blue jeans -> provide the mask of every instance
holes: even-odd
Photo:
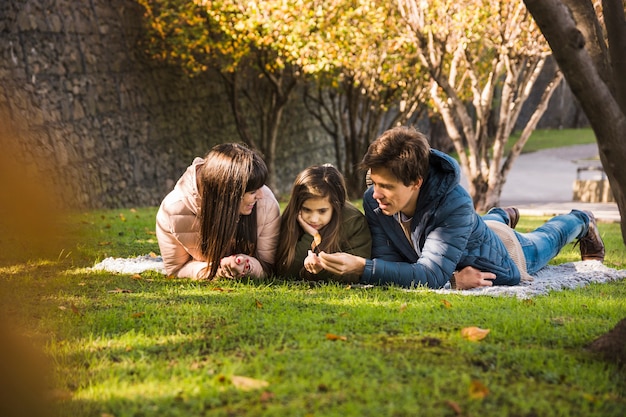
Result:
[[[516,236],[520,243],[526,260],[528,274],[534,274],[549,263],[560,251],[565,245],[586,235],[589,227],[589,218],[584,212],[577,210],[572,210],[570,213],[556,216],[550,219],[545,223],[533,231],[528,233],[521,233],[514,231]],[[494,207],[481,217],[485,220],[492,220],[502,222],[508,225],[509,219],[507,213],[502,208]]]

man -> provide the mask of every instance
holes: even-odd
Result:
[[[592,259],[604,261],[604,245],[598,231],[594,216],[589,212],[573,210],[568,214],[555,217],[533,232],[522,234],[513,230],[519,215],[515,208],[494,208],[483,219],[475,212],[471,197],[460,184],[460,170],[457,162],[446,154],[431,149],[425,136],[413,128],[397,127],[387,131],[371,144],[361,163],[361,169],[369,170],[372,184],[364,194],[363,205],[372,236],[372,260],[344,253],[327,254],[322,252],[319,256],[322,267],[335,274],[355,273],[361,275],[361,282],[375,284],[392,284],[408,287],[423,285],[432,288],[441,288],[450,280],[455,288],[462,289],[495,285],[517,285],[520,279],[541,269],[569,242],[579,239],[582,260]]]

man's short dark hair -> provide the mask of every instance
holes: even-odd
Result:
[[[374,168],[386,168],[406,186],[415,181],[426,177],[429,167],[430,146],[426,136],[412,127],[401,126],[387,130],[373,142],[370,145],[360,164],[360,168],[364,171]]]

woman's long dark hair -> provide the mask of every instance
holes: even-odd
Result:
[[[205,157],[205,162],[198,173],[198,185],[201,198],[201,208],[198,214],[200,223],[200,246],[201,252],[208,262],[206,277],[211,279],[215,276],[222,258],[238,253],[254,256],[256,251],[257,236],[256,219],[256,204],[250,215],[241,216],[239,212],[242,199],[245,193],[257,190],[265,184],[268,173],[265,163],[257,153],[242,144],[227,143],[214,146]]]
[[[319,249],[329,253],[340,251],[340,226],[342,222],[342,211],[346,203],[347,195],[344,177],[336,168],[329,164],[309,166],[297,176],[294,182],[290,198],[281,218],[281,230],[277,256],[278,271],[294,263],[296,243],[304,232],[297,220],[299,214],[305,201],[311,198],[323,198],[328,197],[333,210],[333,215],[330,222],[320,231],[322,239]]]

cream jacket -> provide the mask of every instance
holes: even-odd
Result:
[[[179,180],[172,191],[164,198],[157,213],[156,220],[156,234],[161,254],[167,274],[179,277],[199,278],[203,277],[202,273],[207,264],[200,251],[200,225],[199,220],[196,216],[201,205],[201,201],[197,186],[196,178],[198,170],[205,161],[201,158],[196,158]],[[262,186],[263,197],[256,202],[257,228],[257,250],[256,257],[251,257],[251,275],[258,276],[264,275],[259,259],[272,266],[274,265],[280,227],[280,210],[279,205],[273,193],[267,186]]]

